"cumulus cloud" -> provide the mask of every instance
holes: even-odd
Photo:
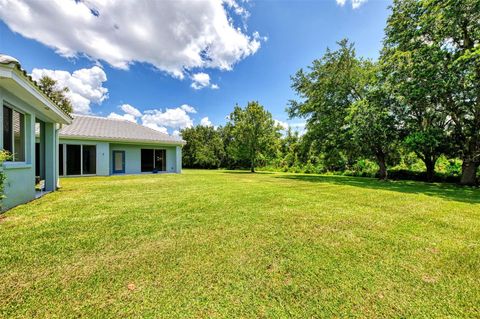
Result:
[[[86,68],[77,70],[72,73],[67,71],[59,70],[40,69],[34,68],[31,75],[34,80],[38,80],[43,76],[48,76],[57,81],[58,88],[68,87],[70,91],[67,93],[67,97],[70,99],[75,113],[87,114],[91,113],[91,103],[99,104],[108,98],[108,89],[102,86],[107,79],[106,75],[102,68],[95,66],[88,69]]]
[[[210,82],[210,78],[209,74],[201,72],[200,73],[196,73],[191,76],[192,81],[191,87],[197,90],[207,87],[209,87],[213,89],[217,89],[220,87],[216,84],[211,84]]]
[[[158,131],[165,134],[168,134],[168,130],[167,128],[163,126],[159,126],[158,124],[152,123],[148,123],[146,124],[142,124],[145,126]]]
[[[353,9],[357,9],[358,8],[362,5],[368,1],[369,0],[350,0],[351,4]],[[341,6],[344,6],[346,4],[347,0],[336,0],[336,3]]]
[[[129,104],[123,104],[119,107],[127,114],[130,115],[134,118],[140,117],[142,114],[138,109],[133,106]]]
[[[231,70],[234,64],[247,57],[256,53],[264,39],[256,32],[249,34],[236,25],[230,14],[246,17],[249,13],[236,0],[215,0],[139,1],[134,0],[114,1],[92,0],[80,1],[52,0],[48,1],[28,0],[1,0],[0,5],[0,17],[11,30],[55,49],[58,54],[65,57],[74,57],[85,55],[94,60],[102,60],[117,68],[128,69],[129,65],[136,62],[148,63],[178,78],[183,78],[187,70],[195,68],[215,68],[225,70]]]
[[[174,134],[181,129],[193,126],[193,120],[189,115],[197,113],[196,109],[192,106],[186,104],[173,108],[166,108],[164,112],[160,109],[153,109],[147,110],[142,113],[139,109],[129,104],[123,104],[119,107],[125,114],[119,114],[115,112],[111,112],[107,117],[112,119],[125,120],[140,124],[164,133],[168,134],[168,129],[172,129]]]
[[[187,104],[184,104],[180,106],[180,109],[184,110],[187,113],[197,113],[197,112],[194,107],[191,106]]]
[[[210,121],[208,117],[205,117],[201,119],[200,124],[202,126],[213,126],[211,121]]]
[[[193,121],[189,114],[194,112],[187,112],[183,107],[178,107],[176,108],[167,108],[163,111],[159,109],[154,109],[145,111],[141,118],[141,123],[146,126],[159,130],[166,127],[174,129],[181,129],[193,126]]]
[[[137,120],[133,115],[129,114],[125,114],[121,115],[117,113],[113,112],[106,117],[112,119],[126,120],[132,122],[137,123]]]

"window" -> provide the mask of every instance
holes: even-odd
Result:
[[[166,171],[166,150],[155,150],[155,169],[158,171]]]
[[[64,175],[64,144],[59,144],[59,162],[59,175],[62,176]]]
[[[96,146],[94,145],[82,145],[83,153],[83,170],[82,174],[96,174]]]
[[[141,149],[141,172],[152,172],[154,168],[153,157],[154,159],[154,150],[150,149]]]
[[[166,171],[166,150],[152,149],[141,149],[141,171],[143,172],[162,171]]]
[[[21,162],[25,162],[25,123],[23,114],[4,106],[3,109],[3,141],[4,149],[12,154],[11,161]]]
[[[66,159],[67,175],[81,175],[81,145],[66,145],[67,154]]]
[[[96,145],[75,145],[65,144],[67,145],[59,144],[59,167],[60,175],[63,175],[64,169],[64,165],[66,165],[66,175],[92,175],[96,174]],[[66,148],[66,159],[64,159],[63,152],[64,148]]]

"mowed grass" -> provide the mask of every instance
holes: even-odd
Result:
[[[395,317],[480,317],[480,190],[449,185],[433,185],[411,182],[381,182],[371,179],[308,175],[189,170],[180,175],[151,175],[62,179],[63,188],[38,200],[11,210],[0,216],[0,318],[53,318],[228,318]]]

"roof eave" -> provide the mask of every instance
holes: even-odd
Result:
[[[129,143],[135,143],[158,144],[165,144],[177,146],[184,146],[187,142],[183,140],[175,141],[155,140],[133,139],[115,138],[101,137],[93,136],[71,135],[59,133],[59,138],[70,139],[81,140],[98,141],[115,142],[120,143],[124,142]]]
[[[52,111],[55,115],[61,124],[69,124],[72,122],[72,118],[68,114],[61,110],[59,106],[55,104],[31,81],[24,73],[17,64],[13,62],[9,64],[0,64],[0,77],[6,78],[10,78],[12,80],[43,104],[47,109]]]
[[[62,124],[70,124],[72,121],[72,117],[67,114],[62,110],[61,110],[59,106],[55,104],[47,97],[46,97],[45,93],[41,92],[40,89],[29,80],[25,78],[22,71],[17,68],[13,68],[12,73],[12,78],[42,103],[55,113],[59,118],[63,120]]]

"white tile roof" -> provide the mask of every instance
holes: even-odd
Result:
[[[166,144],[182,145],[186,143],[181,138],[172,136],[126,120],[116,119],[111,119],[102,117],[79,115],[73,115],[73,119],[72,124],[63,127],[59,133],[61,138],[91,139],[123,142],[168,143]]]

